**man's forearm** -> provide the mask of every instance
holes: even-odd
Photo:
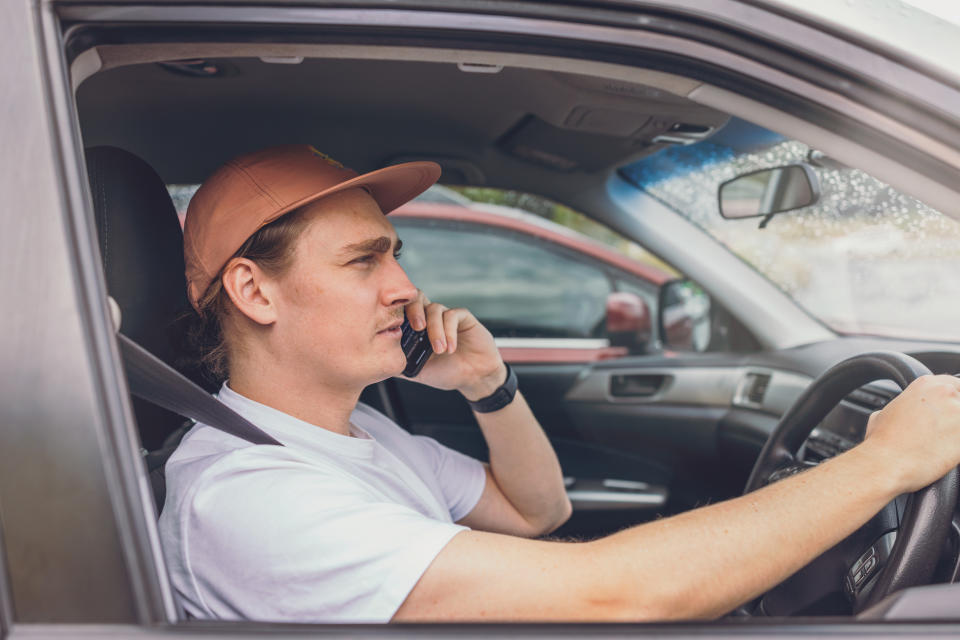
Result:
[[[897,481],[883,476],[883,467],[864,444],[831,461],[742,497],[636,527],[592,543],[598,566],[617,570],[606,574],[613,594],[620,593],[619,611],[659,618],[708,618],[718,616],[757,596],[796,572],[818,555],[852,533],[898,494]]]
[[[813,469],[741,497],[628,529],[606,538],[585,543],[538,541],[474,531],[459,533],[440,554],[399,613],[399,620],[496,620],[643,621],[715,618],[764,593],[858,528],[902,489],[902,482],[877,476],[884,465],[872,452],[854,449]]]
[[[513,401],[505,407],[494,412],[475,415],[489,448],[491,471],[502,492],[518,512],[533,528],[542,534],[553,530],[569,517],[570,508],[559,463],[552,446],[519,390]]]
[[[716,617],[768,590],[857,529],[900,493],[920,490],[955,467],[960,459],[960,380],[949,376],[926,376],[918,379],[881,411],[872,415],[865,443],[810,470],[744,496],[667,519],[645,524],[587,544],[524,539],[478,531],[459,532],[433,561],[396,615],[396,620],[643,620]]]

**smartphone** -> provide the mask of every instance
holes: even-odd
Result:
[[[406,366],[402,374],[411,378],[417,376],[433,352],[432,346],[428,338],[426,329],[419,331],[414,331],[405,316],[401,329],[402,333],[401,340],[401,346],[406,358]]]

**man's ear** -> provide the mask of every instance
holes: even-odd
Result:
[[[256,263],[246,258],[233,258],[225,267],[222,274],[222,283],[233,304],[238,310],[255,323],[266,326],[273,324],[276,320],[276,308],[271,296],[271,288],[266,275]]]

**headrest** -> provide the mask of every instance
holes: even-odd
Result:
[[[109,295],[114,298],[122,311],[124,334],[172,366],[176,366],[180,337],[174,334],[176,321],[188,307],[185,282],[182,234],[174,205],[163,181],[149,165],[135,155],[116,147],[97,147],[87,150],[86,157],[102,257]]]
[[[149,165],[129,152],[114,147],[98,147],[87,150],[86,157],[100,246],[109,295],[117,304],[122,313],[122,331],[126,336],[198,383],[204,384],[199,369],[182,362],[185,340],[185,312],[190,309],[186,296],[182,234],[175,208],[164,183]],[[142,446],[149,450],[160,448],[166,437],[183,423],[183,417],[134,397],[133,406],[139,428]]]

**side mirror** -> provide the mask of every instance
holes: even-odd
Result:
[[[700,352],[705,351],[709,346],[712,334],[710,297],[698,285],[688,280],[674,280],[663,285],[660,292],[659,321],[662,342],[665,349]]]
[[[811,205],[818,201],[820,194],[819,182],[816,174],[810,165],[803,163],[756,171],[741,175],[720,185],[718,192],[720,213],[725,219],[736,219],[773,215]]]
[[[622,347],[627,347],[631,353],[643,352],[648,345],[652,336],[652,319],[649,307],[645,300],[637,294],[629,292],[615,292],[608,295],[606,306],[606,333],[610,341],[611,346]]]

